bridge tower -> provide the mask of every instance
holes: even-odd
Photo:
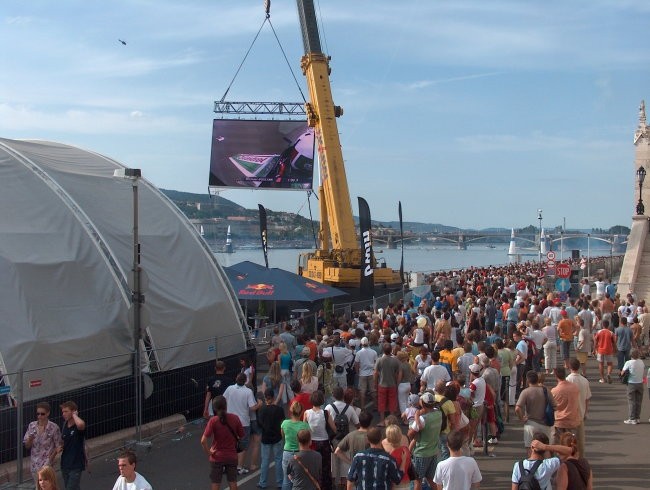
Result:
[[[645,183],[641,197],[646,207],[645,212],[633,216],[631,230],[620,276],[618,290],[623,296],[629,292],[634,293],[638,299],[650,300],[650,223],[649,219],[650,209],[650,182]],[[650,174],[650,127],[647,123],[645,105],[644,101],[640,101],[638,126],[634,134],[635,155],[634,166],[632,170],[633,198],[631,209],[635,210],[639,197],[639,187],[635,178],[637,170],[643,166]]]
[[[509,256],[513,256],[517,255],[517,248],[515,238],[515,234],[514,229],[515,228],[511,229],[511,237],[509,246],[508,253]]]
[[[467,246],[466,239],[465,235],[461,234],[459,234],[458,239],[458,249],[461,250],[467,250]]]

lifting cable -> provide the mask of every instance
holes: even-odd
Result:
[[[224,94],[221,99],[221,102],[223,102],[245,62],[259,36],[264,24],[268,21],[270,27],[278,44],[300,93],[304,102],[306,102],[306,99],[287,57],[283,47],[272,24],[270,17],[270,0],[265,0],[265,17],[251,44],[248,49],[234,75]]]

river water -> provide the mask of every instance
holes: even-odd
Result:
[[[475,266],[503,265],[511,262],[506,246],[501,245],[491,248],[485,245],[470,246],[465,250],[460,250],[455,247],[404,247],[404,272],[426,272],[457,269]],[[286,249],[269,249],[269,266],[295,272],[297,271],[298,257],[301,252],[306,252],[310,250]],[[249,261],[263,265],[264,257],[261,249],[253,250],[236,250],[233,254],[219,253],[215,254],[221,266],[228,267],[243,261]],[[375,249],[375,257],[380,261],[385,260],[388,267],[399,270],[401,250]],[[538,254],[533,252],[519,257],[521,261],[538,261]],[[592,247],[590,251],[591,256],[609,255],[609,248],[601,250]],[[570,257],[570,253],[564,254],[564,258]],[[586,255],[587,251],[582,249],[581,253]]]

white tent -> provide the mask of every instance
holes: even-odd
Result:
[[[133,203],[132,182],[113,177],[114,170],[123,166],[110,158],[71,146],[50,142],[0,139],[0,349],[0,368],[5,374],[25,370],[26,401],[130,375],[134,336],[130,311],[131,305],[130,279],[133,259]],[[206,244],[174,204],[144,178],[139,180],[139,232],[141,247],[141,266],[147,278],[143,335],[153,348],[149,370],[166,371],[215,359],[215,351],[208,347],[216,341],[219,355],[244,353],[247,343],[243,327],[245,319],[227,278]],[[15,384],[18,378],[11,375],[5,378],[5,384]],[[76,363],[64,368],[41,368]]]

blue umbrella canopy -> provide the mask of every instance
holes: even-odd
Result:
[[[276,268],[267,268],[249,261],[244,261],[229,267],[224,268],[225,272],[233,287],[238,299],[254,299],[284,301],[313,302],[326,298],[347,295],[344,291],[310,280],[288,271]]]

